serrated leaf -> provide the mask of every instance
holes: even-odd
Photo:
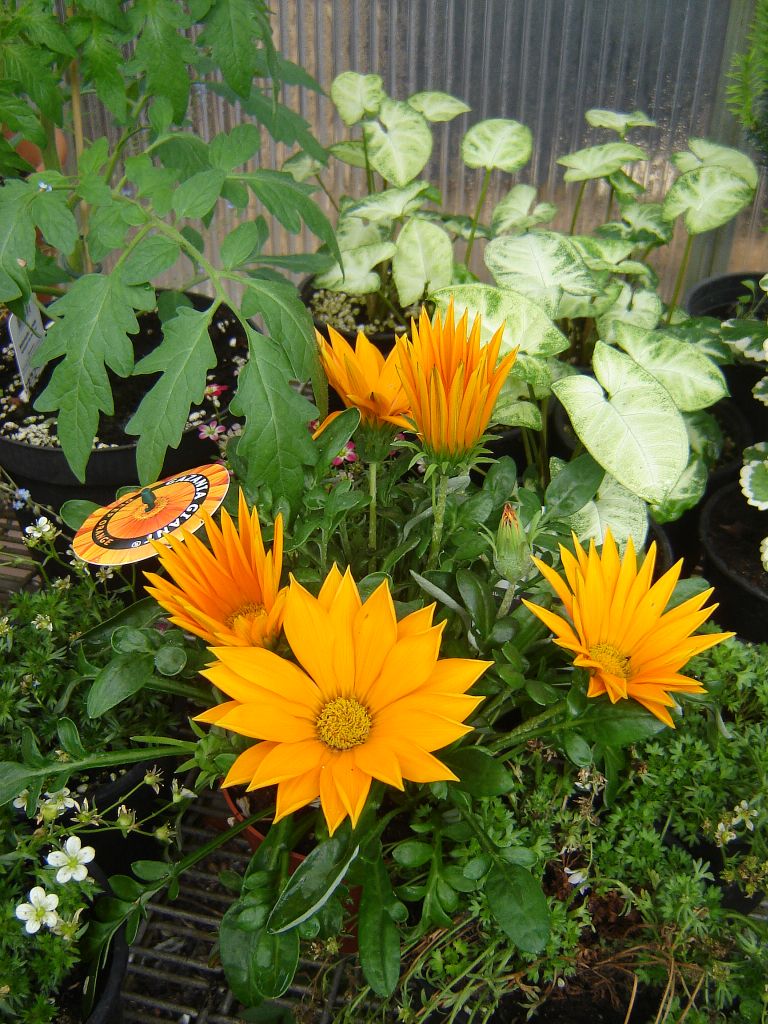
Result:
[[[608,176],[621,169],[624,164],[647,158],[646,152],[640,147],[624,142],[616,142],[586,148],[558,159],[557,163],[567,168],[564,177],[565,182],[584,181]]]
[[[532,150],[532,135],[528,128],[516,121],[508,119],[488,119],[473,125],[465,134],[461,143],[461,156],[466,165],[473,168],[498,169],[513,173],[525,165],[530,158]]]
[[[194,49],[191,42],[181,33],[189,27],[189,21],[182,7],[174,4],[144,2],[136,13],[145,17],[136,44],[134,59],[139,69],[144,71],[146,78],[146,93],[151,96],[165,96],[172,104],[175,124],[181,123],[188,105],[190,83],[188,65],[194,62]]]
[[[446,311],[452,296],[456,311],[460,315],[464,309],[468,309],[470,322],[475,316],[481,316],[481,340],[486,343],[501,325],[505,324],[500,351],[505,354],[515,348],[521,353],[542,357],[555,355],[568,349],[568,342],[564,335],[558,330],[540,305],[527,297],[510,289],[502,289],[483,284],[454,285],[437,291],[430,296],[440,310]]]
[[[448,122],[463,113],[469,112],[471,108],[464,102],[444,92],[434,91],[426,91],[413,94],[407,99],[407,103],[424,116],[430,122]]]
[[[216,356],[209,334],[214,307],[202,312],[186,307],[179,308],[173,318],[163,324],[163,342],[135,366],[134,374],[162,372],[162,376],[146,395],[126,426],[126,433],[138,435],[137,464],[140,482],[147,483],[157,479],[168,447],[178,448],[186,424],[191,405],[202,403],[206,382],[207,372],[216,366]]]
[[[557,233],[541,231],[519,236],[502,236],[489,242],[485,251],[485,263],[497,284],[518,291],[540,303],[549,316],[554,315],[563,292],[578,296],[591,296],[600,293],[600,285],[588,268],[569,239]]]
[[[671,221],[682,215],[688,234],[697,235],[721,226],[729,221],[754,198],[754,189],[739,176],[721,167],[703,165],[680,176],[673,184],[663,202],[664,216]]]
[[[593,457],[628,490],[650,502],[663,502],[688,463],[688,440],[684,422],[668,392],[658,381],[631,359],[599,341],[594,349],[593,366],[598,380],[583,376],[573,376],[553,383],[553,390],[568,412],[576,434]]]
[[[369,163],[385,180],[402,188],[419,175],[430,157],[433,143],[431,130],[425,118],[406,103],[384,99],[380,108],[377,121],[367,122],[363,125]]]
[[[251,260],[259,251],[263,242],[263,235],[259,225],[253,221],[248,221],[238,225],[235,229],[226,236],[221,243],[220,254],[223,267],[228,268],[237,267]]]
[[[377,75],[363,75],[348,70],[337,76],[331,84],[331,97],[342,120],[349,126],[353,125],[364,118],[378,115],[382,103],[386,97],[381,76]]]
[[[661,383],[669,393],[680,411],[692,412],[706,408],[727,395],[728,391],[724,376],[714,362],[695,347],[668,334],[662,330],[646,331],[624,327],[615,330],[615,339],[624,351]]]
[[[261,40],[263,31],[258,19],[259,5],[250,0],[227,0],[212,4],[204,20],[205,29],[200,39],[200,44],[211,48],[213,59],[221,72],[227,85],[240,96],[247,97],[250,93],[253,79],[259,69],[259,48],[253,43],[254,37]]]
[[[54,370],[50,382],[34,405],[41,411],[58,410],[58,436],[65,455],[76,476],[82,481],[98,425],[100,412],[111,415],[114,408],[110,384],[106,371],[107,366],[120,376],[129,376],[133,367],[133,349],[129,335],[138,333],[139,327],[134,311],[134,300],[140,309],[145,301],[144,293],[126,287],[117,275],[100,275],[90,274],[74,281],[68,292],[53,305],[52,310],[56,317],[36,355],[36,363],[40,365],[64,355]]]
[[[71,254],[75,246],[79,232],[76,220],[68,204],[66,192],[57,190],[51,191],[39,190],[30,204],[30,213],[34,222],[40,230],[48,243],[65,255]]]
[[[120,71],[124,66],[124,56],[111,29],[98,19],[94,18],[90,20],[89,31],[82,45],[81,68],[86,80],[92,80],[97,95],[119,123],[124,123],[126,119],[127,107],[126,87]]]
[[[156,234],[144,236],[119,264],[119,273],[125,285],[137,285],[150,281],[172,267],[180,253],[179,245],[173,240],[164,235]]]
[[[305,485],[305,468],[314,465],[317,455],[308,430],[308,423],[316,414],[315,408],[289,385],[290,374],[284,354],[267,338],[249,330],[250,360],[241,373],[237,392],[231,404],[233,413],[245,416],[245,427],[237,445],[237,455],[243,459],[246,469],[245,484],[253,487],[260,485],[268,487],[274,495],[279,495],[293,510],[298,507]]]
[[[392,259],[392,271],[400,303],[403,309],[421,299],[426,294],[449,284],[452,280],[453,260],[453,246],[449,235],[442,228],[428,221],[414,218],[407,222],[398,237]]]
[[[585,113],[586,122],[594,127],[602,127],[615,131],[623,138],[630,129],[636,127],[655,127],[656,123],[641,111],[637,110],[627,114],[598,108],[592,108]]]
[[[244,164],[259,151],[261,143],[261,132],[257,126],[245,123],[235,126],[228,134],[222,133],[214,137],[210,144],[210,160],[213,167],[229,171]]]
[[[226,178],[225,172],[220,167],[208,170],[201,171],[186,180],[176,189],[172,201],[172,207],[178,216],[184,218],[201,218],[211,211],[219,197]]]
[[[319,363],[312,319],[306,307],[301,301],[295,288],[287,283],[251,279],[247,283],[242,302],[242,312],[245,317],[262,316],[269,334],[280,347],[289,379],[304,382],[315,378]]]
[[[24,306],[30,297],[30,292],[27,270],[35,265],[35,228],[29,210],[34,194],[30,186],[20,181],[8,181],[0,191],[0,302],[8,302],[21,296]]]
[[[251,173],[240,175],[238,179],[248,184],[257,197],[289,232],[298,233],[302,227],[302,222],[327,246],[334,257],[339,258],[339,250],[334,231],[329,221],[311,197],[313,190],[311,186],[295,181],[290,174],[281,171],[259,170]]]

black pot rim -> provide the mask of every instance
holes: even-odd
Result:
[[[734,482],[719,489],[707,499],[703,505],[699,522],[699,537],[702,547],[713,564],[728,580],[736,584],[757,600],[768,605],[768,593],[732,569],[728,562],[724,560],[716,548],[709,540],[710,526],[713,515],[720,502],[737,493],[743,496],[739,482]]]
[[[766,271],[752,270],[747,270],[739,272],[730,272],[722,274],[713,275],[698,282],[689,289],[685,296],[683,307],[690,315],[704,315],[702,314],[692,314],[691,307],[693,301],[700,293],[721,285],[732,284],[736,286],[741,282],[747,279],[758,281],[765,275]]]

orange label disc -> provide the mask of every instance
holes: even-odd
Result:
[[[109,505],[95,510],[78,531],[73,541],[74,553],[84,561],[95,564],[118,565],[140,561],[156,554],[151,544],[183,528],[194,533],[202,524],[201,510],[213,514],[223,501],[230,483],[229,472],[224,466],[210,464],[172,476],[127,494]]]

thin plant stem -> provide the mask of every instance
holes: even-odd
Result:
[[[368,464],[369,492],[370,498],[369,513],[368,547],[370,552],[375,552],[377,545],[377,480],[378,462],[373,461]]]
[[[689,234],[687,239],[685,248],[676,279],[673,294],[664,323],[669,324],[677,304],[684,280],[686,275],[692,247],[693,240],[693,236]]]
[[[538,733],[543,725],[549,725],[551,721],[562,713],[566,708],[566,701],[563,699],[552,705],[544,711],[520,724],[489,747],[495,751],[499,751],[505,747],[511,749],[528,740],[533,735]],[[563,728],[563,722],[559,726]]]
[[[497,619],[501,619],[507,615],[514,599],[515,589],[516,589],[514,584],[510,582],[500,606],[497,615]]]
[[[334,208],[338,213],[339,207],[334,197],[325,185],[319,174],[314,174],[314,178]]]
[[[449,477],[447,473],[441,472],[436,493],[433,497],[433,529],[429,555],[426,570],[432,569],[436,566],[441,544],[444,524],[444,520],[447,501]]]
[[[575,230],[583,199],[585,192],[587,181],[585,180],[581,182],[576,201],[569,230],[569,234],[573,235]]]
[[[633,974],[633,986],[630,998],[630,1000],[624,1020],[624,1024],[629,1024],[629,1022],[634,1005],[638,986],[638,978],[637,974]]]
[[[614,188],[612,184],[609,184],[609,188],[605,213],[605,221],[608,221],[610,216],[614,195]]]
[[[362,135],[362,140],[365,163],[366,177],[366,182],[369,195],[373,195],[375,191],[374,173],[369,161],[367,142],[365,131],[363,128]]]
[[[491,170],[486,167],[477,204],[473,213],[470,232],[467,244],[464,265],[469,270],[469,265],[480,214],[486,198],[490,180]]]

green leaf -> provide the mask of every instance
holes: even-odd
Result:
[[[97,718],[125,700],[142,690],[152,678],[153,658],[151,653],[139,653],[135,652],[116,655],[97,675],[88,693],[87,710],[90,718]]]
[[[680,176],[670,188],[663,202],[664,216],[671,221],[682,215],[687,232],[694,236],[721,226],[729,221],[754,198],[754,190],[743,178],[721,167],[703,165]]]
[[[412,94],[406,102],[431,122],[448,122],[463,113],[469,112],[471,108],[465,103],[449,94],[437,91],[425,91]]]
[[[605,391],[595,379],[579,375],[555,381],[553,390],[566,409],[578,437],[593,457],[628,490],[650,502],[662,502],[673,486],[688,462],[688,441],[684,423],[667,390],[630,358],[599,341],[594,349],[593,364],[597,376]]]
[[[318,359],[312,319],[305,305],[301,302],[295,287],[286,283],[261,280],[253,278],[247,282],[242,302],[242,313],[244,317],[262,316],[269,334],[274,340],[273,344],[278,345],[287,365],[286,374],[294,381],[305,382],[315,375]],[[263,336],[253,335],[259,343]]]
[[[158,234],[150,234],[141,238],[118,265],[121,279],[127,285],[138,285],[152,280],[172,267],[179,256],[180,248],[176,242],[166,236]]]
[[[623,747],[649,738],[666,729],[665,724],[649,711],[631,699],[621,701],[614,705],[607,697],[591,698],[586,710],[580,717],[580,730],[592,740],[611,747]]]
[[[481,636],[487,635],[495,617],[496,608],[489,591],[473,572],[464,568],[459,568],[456,573],[456,581],[460,595],[470,614],[473,623]]]
[[[362,140],[350,140],[332,144],[328,149],[328,152],[337,159],[354,167],[365,168],[366,164],[365,151]]]
[[[24,789],[29,787],[34,776],[34,770],[28,766],[12,762],[0,762],[0,807],[6,804],[21,794]]]
[[[110,639],[115,630],[122,626],[133,626],[139,628],[149,625],[162,616],[162,611],[152,597],[147,597],[121,610],[111,617],[105,620],[82,635],[80,641],[85,644],[91,643],[99,646]]]
[[[486,264],[498,285],[520,292],[539,303],[550,317],[555,315],[562,294],[581,296],[593,296],[600,292],[600,286],[569,239],[557,233],[541,231],[519,236],[501,236],[488,243],[484,256]]]
[[[218,135],[211,141],[209,154],[212,166],[228,172],[244,164],[258,152],[261,144],[261,132],[257,126],[245,123],[234,126],[228,134],[224,133]]]
[[[174,646],[167,646],[160,648],[154,656],[154,667],[162,676],[174,676],[178,674],[186,667],[187,661],[187,653],[183,648]]]
[[[706,464],[698,455],[692,452],[687,465],[664,501],[652,506],[653,517],[657,522],[662,523],[673,521],[679,518],[684,512],[698,504],[704,496],[708,480],[708,472]]]
[[[341,220],[342,224],[348,217],[358,217],[371,223],[382,224],[387,228],[394,222],[419,209],[431,198],[432,189],[428,182],[416,180],[401,188],[389,188],[345,205]]]
[[[320,910],[342,882],[350,865],[358,855],[360,847],[350,839],[348,830],[341,829],[328,839],[320,843],[310,852],[291,877],[268,916],[267,927],[271,934],[276,935],[294,928]]]
[[[305,467],[312,466],[317,456],[307,425],[316,413],[314,407],[290,386],[285,357],[269,339],[250,332],[251,357],[241,373],[237,393],[230,407],[234,414],[246,416],[245,428],[237,444],[237,455],[244,460],[245,481],[248,486],[264,485],[281,498],[294,510],[298,508],[305,485]]]
[[[348,70],[337,76],[331,84],[330,95],[343,122],[350,126],[366,118],[378,115],[383,101],[387,98],[380,75],[363,75]]]
[[[568,757],[573,763],[579,767],[585,767],[593,764],[594,760],[590,745],[577,733],[567,732],[563,739],[563,747]]]
[[[758,182],[758,172],[754,163],[746,154],[735,149],[717,144],[705,139],[688,139],[690,152],[673,154],[671,160],[681,173],[685,173],[703,165],[720,167],[730,171],[742,178],[752,189],[756,189]]]
[[[491,222],[491,228],[493,236],[514,232],[522,232],[552,219],[558,210],[552,203],[539,203],[534,206],[537,192],[532,185],[518,184],[513,187],[499,202],[493,210]]]
[[[289,173],[269,170],[259,170],[238,176],[240,180],[248,184],[257,197],[289,232],[298,233],[302,228],[302,222],[327,246],[334,257],[339,258],[339,250],[334,231],[329,221],[311,197],[312,187],[304,183],[295,181]]]
[[[648,158],[646,152],[640,147],[624,142],[615,142],[583,149],[558,159],[557,163],[567,168],[564,177],[565,182],[589,180],[608,176],[619,170],[624,164]]]
[[[741,489],[749,504],[763,511],[768,510],[768,454],[763,448],[763,458],[755,458],[755,453],[761,451],[761,446],[753,446],[745,451],[745,462],[740,474],[740,481]],[[768,447],[764,441],[763,446]]]
[[[511,791],[516,785],[515,778],[502,762],[483,750],[476,747],[466,747],[454,750],[441,753],[440,758],[458,777],[458,781],[452,783],[458,788],[477,798],[500,796]]]
[[[416,840],[404,840],[392,848],[392,856],[396,863],[407,868],[414,869],[423,866],[432,860],[434,850],[430,844]]]
[[[641,549],[645,541],[648,525],[648,512],[645,502],[633,494],[614,479],[610,474],[606,474],[594,500],[589,502],[569,519],[570,525],[581,543],[594,539],[597,544],[602,544],[609,529],[619,547],[623,546],[629,537],[632,537],[636,550]]]
[[[71,719],[64,717],[59,720],[57,724],[57,733],[60,747],[72,758],[77,759],[84,758],[88,756],[87,752],[83,746],[77,726]]]
[[[584,454],[563,465],[557,472],[552,474],[552,479],[545,492],[545,504],[547,512],[561,518],[567,518],[582,509],[596,494],[605,475],[605,470],[588,454]]]
[[[641,111],[637,110],[628,114],[597,108],[592,108],[585,113],[585,119],[590,126],[607,128],[616,132],[623,138],[632,127],[655,127],[656,123]]]
[[[138,69],[143,70],[146,76],[145,92],[151,96],[164,96],[172,103],[175,123],[181,123],[187,108],[190,84],[187,66],[194,61],[194,50],[191,42],[181,34],[190,25],[182,7],[156,0],[145,0],[136,6],[135,14],[144,18],[136,46],[134,58]]]
[[[250,94],[253,78],[259,72],[260,50],[254,43],[254,37],[258,40],[263,39],[263,28],[259,20],[260,5],[250,0],[219,0],[212,4],[204,20],[204,31],[199,41],[201,45],[210,47],[215,64],[220,69],[226,83],[239,96],[246,97]]]
[[[76,532],[83,524],[88,517],[100,506],[93,502],[79,499],[70,499],[61,506],[59,513],[65,524],[72,530]]]
[[[485,883],[485,891],[490,911],[507,936],[524,952],[534,954],[541,951],[546,946],[550,930],[548,905],[540,885],[524,867],[497,859]]]
[[[30,213],[30,206],[35,194],[26,182],[8,180],[0,191],[0,302],[6,302],[21,297],[24,305],[31,294],[28,281],[28,269],[34,267],[36,250],[35,229]]]
[[[602,309],[596,319],[599,335],[605,341],[614,341],[623,325],[651,330],[659,323],[663,309],[660,297],[655,291],[634,288],[627,284],[622,284],[612,303]]]
[[[258,253],[263,243],[263,234],[258,223],[253,221],[247,221],[240,224],[222,240],[220,252],[223,267],[228,268],[237,267],[252,260]]]
[[[121,75],[125,60],[112,29],[96,18],[91,18],[88,34],[82,46],[81,69],[85,78],[92,80],[97,95],[119,123],[125,123],[127,110],[126,86]]]
[[[181,184],[175,191],[172,202],[172,208],[180,218],[202,218],[213,208],[220,195],[226,176],[225,171],[219,168],[208,170],[200,171]]]
[[[453,270],[453,246],[449,235],[442,228],[428,221],[415,218],[408,221],[398,236],[392,261],[392,271],[400,303],[404,308],[420,300],[428,293],[450,284]]]
[[[432,134],[426,119],[406,103],[384,99],[379,112],[379,121],[365,123],[363,127],[370,165],[387,181],[402,188],[420,174],[429,159],[432,149]]]
[[[317,453],[316,467],[319,473],[326,472],[332,461],[344,447],[352,436],[359,425],[361,419],[359,410],[352,408],[345,410],[328,425],[314,442]]]
[[[616,339],[621,347],[640,365],[665,387],[680,410],[692,412],[706,408],[727,395],[728,391],[724,376],[716,364],[696,347],[660,330],[648,332],[624,327],[616,330]]]
[[[155,212],[160,216],[164,216],[170,212],[177,178],[177,173],[175,169],[155,166],[147,154],[127,158],[125,163],[126,171],[126,177],[136,185],[136,198],[146,198],[151,199]]]
[[[276,998],[288,988],[294,976],[298,962],[300,940],[296,930],[282,935],[269,934],[265,926],[268,908],[265,904],[247,896],[233,904],[222,918],[219,933],[220,953],[228,984],[237,999],[249,1006],[259,1003],[263,998]]]
[[[396,989],[400,974],[400,942],[398,929],[389,911],[396,901],[384,863],[379,852],[379,857],[366,866],[358,916],[358,944],[360,963],[365,979],[375,993],[383,998],[390,996]]]
[[[512,174],[525,165],[530,158],[532,150],[532,135],[528,128],[516,121],[507,119],[488,119],[473,125],[465,134],[461,143],[461,156],[466,165],[473,168],[499,169]]]
[[[202,403],[208,371],[216,367],[216,356],[209,334],[209,328],[214,310],[212,306],[202,312],[184,307],[178,309],[174,318],[163,324],[163,342],[136,365],[134,374],[163,372],[161,378],[146,395],[125,428],[127,433],[138,435],[137,464],[140,479],[144,484],[157,479],[167,448],[179,446],[191,405]]]
[[[455,285],[435,291],[430,296],[441,311],[446,311],[453,296],[456,313],[460,315],[464,309],[468,309],[470,323],[477,315],[481,316],[481,341],[486,344],[500,326],[504,325],[500,354],[505,354],[517,347],[521,353],[543,357],[557,354],[568,348],[568,341],[553,323],[540,304],[513,290],[484,284]]]
[[[52,311],[57,318],[48,330],[44,341],[36,355],[37,365],[64,356],[55,368],[48,386],[34,404],[39,411],[58,410],[58,436],[65,455],[76,476],[82,481],[98,426],[100,412],[112,415],[114,408],[107,367],[122,377],[129,376],[133,367],[133,349],[129,335],[138,333],[139,327],[134,311],[134,302],[139,309],[146,305],[147,297],[142,291],[125,287],[117,275],[90,274],[75,280],[66,294],[52,305]]]
[[[50,192],[43,190],[37,192],[30,204],[30,213],[34,222],[42,233],[46,241],[65,255],[71,255],[78,237],[78,227],[74,216],[68,205],[66,192],[57,190]]]

